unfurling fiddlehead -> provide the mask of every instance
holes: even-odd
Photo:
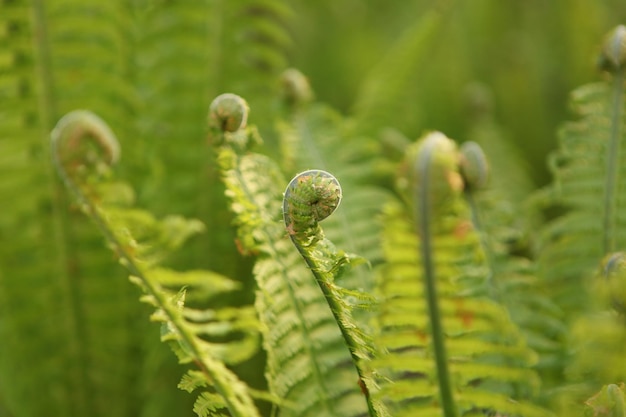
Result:
[[[164,268],[157,268],[153,249],[161,245],[174,248],[178,247],[186,237],[202,228],[200,222],[174,217],[159,222],[145,212],[124,206],[118,203],[126,197],[118,195],[132,193],[132,189],[110,181],[100,181],[110,175],[110,165],[119,160],[120,148],[115,136],[105,122],[91,112],[85,111],[74,111],[62,118],[51,133],[53,162],[66,185],[75,195],[84,211],[97,225],[122,264],[131,273],[131,281],[137,284],[145,293],[142,300],[157,308],[151,319],[164,323],[162,340],[172,342],[181,362],[194,362],[200,370],[192,383],[180,384],[189,390],[200,387],[204,389],[196,403],[196,408],[227,409],[231,416],[245,417],[260,416],[248,389],[226,366],[227,351],[201,336],[211,336],[209,321],[218,314],[212,310],[188,309],[183,305],[185,290],[175,293],[169,287],[194,286],[194,277],[207,278],[214,275],[200,271],[182,275]],[[215,283],[228,283],[220,276]],[[143,229],[145,236],[132,228]],[[154,232],[156,239],[149,239]]]
[[[67,186],[84,202],[84,197],[78,186],[78,182],[85,180],[87,174],[98,173],[102,174],[112,165],[117,162],[120,156],[120,149],[118,140],[107,124],[100,118],[91,112],[84,110],[76,110],[65,115],[57,124],[51,134],[52,157],[55,167]]]
[[[326,239],[319,223],[335,211],[341,201],[342,193],[338,180],[330,173],[320,170],[309,170],[299,174],[292,179],[285,192],[283,203],[283,212],[286,229],[292,241],[311,270],[331,309],[355,364],[360,379],[359,383],[366,398],[371,417],[383,412],[382,405],[372,401],[369,390],[374,383],[365,368],[364,362],[370,359],[372,353],[371,342],[368,338],[358,327],[351,316],[352,305],[345,298],[352,297],[371,302],[370,297],[361,293],[344,289],[335,284],[335,280],[349,264],[353,264],[360,259],[337,250],[330,240]]]
[[[318,227],[318,223],[332,214],[339,205],[342,197],[341,187],[337,179],[328,172],[320,170],[310,170],[301,173],[292,179],[285,192],[285,198],[283,202],[283,211],[285,223],[290,236],[297,236],[299,240],[310,236],[320,241],[323,235],[317,235],[322,232]]]

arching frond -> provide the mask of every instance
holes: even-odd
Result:
[[[256,338],[257,325],[252,308],[237,308],[211,309],[198,304],[198,298],[185,305],[186,293],[193,291],[194,297],[201,296],[201,300],[213,299],[237,288],[237,284],[220,275],[205,271],[177,272],[157,266],[165,255],[178,248],[189,236],[203,229],[201,222],[174,216],[158,221],[148,212],[132,208],[133,192],[128,185],[110,180],[110,167],[119,157],[119,146],[114,135],[102,120],[87,111],[75,111],[60,120],[52,134],[52,150],[56,168],[67,186],[75,195],[82,209],[98,226],[122,265],[129,270],[132,282],[136,283],[144,293],[142,300],[156,308],[151,320],[162,323],[161,340],[170,342],[182,363],[194,363],[203,377],[192,384],[187,377],[184,387],[189,390],[201,387],[215,400],[211,407],[239,417],[259,415],[247,387],[226,365],[241,362],[255,353],[257,347]],[[207,394],[202,394],[198,401],[205,405],[198,407],[200,417],[209,415],[206,403]]]

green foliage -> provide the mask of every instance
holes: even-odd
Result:
[[[150,319],[161,323],[161,340],[171,342],[181,363],[194,363],[200,370],[201,378],[195,373],[193,378],[185,378],[182,386],[187,392],[205,386],[218,394],[202,392],[194,408],[199,416],[220,415],[212,412],[223,409],[235,416],[253,416],[258,414],[246,386],[224,366],[246,360],[256,351],[255,335],[257,327],[253,311],[245,308],[204,309],[185,306],[188,291],[194,290],[193,296],[205,302],[237,288],[238,284],[219,275],[200,270],[182,273],[157,266],[168,253],[179,247],[190,236],[202,230],[202,224],[195,220],[187,220],[180,217],[168,217],[159,222],[148,212],[132,208],[133,191],[125,184],[102,180],[110,176],[108,167],[119,159],[119,145],[113,133],[97,116],[85,111],[75,111],[63,117],[52,132],[51,144],[55,166],[69,189],[74,192],[81,207],[96,224],[107,239],[107,243],[131,275],[131,281],[138,285],[145,294],[141,300],[157,309]],[[220,399],[207,406],[207,398]]]
[[[380,274],[379,285],[383,298],[378,319],[380,336],[376,338],[388,353],[379,359],[379,366],[385,369],[391,382],[381,390],[393,405],[392,415],[441,415],[441,404],[453,400],[444,398],[442,382],[453,385],[459,415],[468,415],[481,411],[518,415],[550,415],[547,411],[521,402],[507,403],[507,396],[519,399],[532,397],[538,392],[539,376],[529,368],[536,359],[503,307],[487,297],[485,289],[486,267],[478,236],[471,225],[468,208],[462,199],[462,183],[457,163],[459,155],[452,141],[436,131],[428,135],[408,151],[405,175],[400,183],[406,206],[396,202],[387,206],[384,219],[385,231],[383,239],[387,261]],[[451,370],[440,367],[436,357],[446,355],[434,343],[436,327],[445,343],[449,356],[442,359]],[[425,284],[429,280],[436,280],[436,290]],[[446,415],[457,415],[455,411],[445,410]],[[426,301],[437,299],[438,306]],[[431,230],[423,230],[426,224]]]
[[[61,416],[405,416],[623,416],[626,373],[624,188],[624,94],[626,39],[624,2],[571,0],[538,5],[490,0],[432,2],[252,0],[181,2],[158,0],[0,0],[0,417]],[[573,121],[566,122],[565,96],[572,89]],[[598,78],[589,63],[599,50]],[[456,143],[434,129],[459,139]]]

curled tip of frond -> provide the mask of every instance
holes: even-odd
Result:
[[[610,32],[605,39],[599,61],[599,65],[600,69],[610,72],[614,72],[623,69],[626,62],[626,26],[622,25],[619,25]]]
[[[291,106],[297,106],[301,104],[307,103],[313,100],[314,95],[307,77],[297,69],[289,68],[282,73],[281,78],[281,84],[285,101]]]
[[[246,127],[247,120],[249,111],[249,107],[246,101],[240,96],[230,93],[225,93],[216,97],[211,104],[209,110],[208,122],[210,127],[215,128],[224,132],[235,132]]]
[[[68,164],[78,162],[83,163],[94,162],[93,159],[104,160],[107,164],[111,165],[117,162],[120,156],[120,148],[119,143],[115,135],[106,123],[98,116],[88,110],[75,110],[61,118],[51,133],[51,143],[53,153],[58,169],[64,169]],[[93,143],[99,148],[95,151],[88,147]]]
[[[461,192],[465,186],[459,171],[459,153],[455,142],[440,132],[430,132],[423,137],[407,152],[408,160],[408,177],[399,183],[400,188],[412,193],[416,203],[424,203],[423,198],[427,198],[429,203],[433,208],[437,208],[452,196]],[[423,195],[425,189],[427,194]]]
[[[606,288],[608,294],[612,301],[613,305],[617,311],[623,314],[626,313],[626,252],[616,252],[608,255],[604,258],[602,265],[602,274],[605,280]]]
[[[339,205],[342,197],[342,189],[337,179],[331,174],[322,170],[308,170],[295,176],[288,185],[284,194],[283,207],[284,220],[288,231],[291,235],[306,231],[316,226],[318,222],[331,215]]]
[[[487,185],[489,177],[489,167],[486,156],[478,143],[471,141],[464,143],[460,148],[461,155],[460,162],[460,172],[469,190],[477,190],[485,188]]]

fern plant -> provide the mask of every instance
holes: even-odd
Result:
[[[74,192],[82,208],[100,228],[112,250],[119,256],[120,263],[130,271],[131,279],[145,294],[141,300],[157,308],[151,319],[162,323],[161,340],[172,342],[181,363],[194,363],[198,368],[187,373],[180,384],[181,388],[189,391],[204,388],[193,408],[199,416],[221,415],[220,409],[226,410],[233,416],[252,416],[259,415],[247,386],[224,366],[247,359],[256,350],[255,335],[257,328],[256,321],[250,309],[241,308],[207,309],[186,307],[187,288],[206,300],[236,289],[238,284],[220,275],[198,270],[182,273],[158,267],[166,253],[181,245],[189,235],[196,233],[203,228],[199,222],[171,216],[159,222],[147,212],[129,207],[133,197],[132,191],[127,185],[103,180],[110,176],[109,167],[119,159],[120,150],[117,140],[104,121],[89,112],[75,111],[62,118],[52,132],[51,143],[55,165],[68,188]]]
[[[185,3],[160,1],[0,0],[0,339],[0,416],[68,415],[160,416],[193,412],[200,416],[533,416],[566,415],[623,416],[626,344],[623,209],[624,64],[626,31],[621,25],[608,35],[599,61],[605,80],[576,89],[572,100],[580,119],[565,124],[549,163],[555,181],[525,201],[542,174],[517,159],[508,138],[539,131],[562,117],[561,106],[537,106],[541,121],[522,111],[525,97],[554,96],[581,76],[563,50],[585,55],[583,37],[599,29],[603,10],[617,17],[621,6],[587,5],[574,1],[550,28],[551,38],[564,40],[555,27],[577,27],[575,49],[565,41],[557,59],[529,61],[528,80],[543,81],[564,62],[573,70],[548,89],[540,82],[521,83],[510,63],[540,55],[542,50],[506,12],[529,23],[536,12],[519,5],[464,5],[451,1],[403,5],[401,13],[381,1],[359,6],[341,24],[348,32],[369,19],[376,29],[336,40],[342,51],[329,48],[304,11],[342,15],[349,3],[240,0]],[[286,65],[303,63],[308,36],[343,62],[347,59],[374,69],[333,92],[348,115],[315,101],[307,77]],[[488,79],[502,106],[468,126],[458,119],[459,86],[472,78]],[[314,85],[339,66],[312,53],[324,65],[304,67]],[[476,32],[490,39],[497,64],[476,53]],[[232,93],[219,96],[210,107],[208,135],[203,119],[211,98],[223,91],[236,91],[251,103],[254,126],[248,123],[248,103]],[[407,138],[436,126],[467,141],[460,147],[441,133],[428,133],[415,143]],[[161,339],[173,349],[184,368],[177,367],[157,342],[160,325]],[[473,52],[440,66],[441,59],[459,48]],[[87,107],[112,124],[122,140],[120,145],[102,119],[87,111],[66,112]],[[542,136],[536,136],[519,149],[531,156]],[[519,103],[515,123],[507,119],[512,99]],[[340,28],[327,18],[325,27],[332,35]],[[142,295],[124,279],[126,267]],[[113,169],[123,147],[126,163]],[[502,131],[529,124],[509,137]],[[112,254],[102,249],[102,234]]]

